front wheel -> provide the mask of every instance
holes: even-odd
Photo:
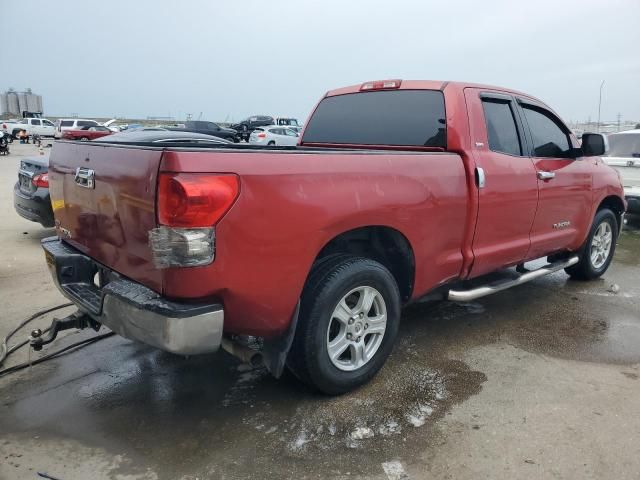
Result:
[[[610,265],[614,255],[619,228],[616,215],[609,208],[603,208],[596,213],[589,235],[579,254],[579,263],[564,270],[573,278],[583,280],[590,280],[595,279],[604,274]]]
[[[297,329],[286,365],[298,378],[323,393],[334,395],[349,391],[369,381],[380,369],[391,352],[397,334],[400,317],[400,295],[394,276],[381,264],[369,259],[347,255],[336,255],[316,265],[313,269],[303,291]]]

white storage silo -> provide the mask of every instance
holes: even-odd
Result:
[[[17,93],[13,91],[10,91],[6,93],[7,96],[8,112],[13,115],[19,115],[20,113],[19,106],[18,97]]]
[[[6,93],[2,93],[4,94],[0,94],[0,114],[5,114],[9,112],[8,107],[8,98]]]

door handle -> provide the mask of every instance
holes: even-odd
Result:
[[[550,180],[554,178],[555,178],[555,172],[543,171],[538,171],[537,174],[538,179],[543,180]]]
[[[486,183],[486,178],[485,174],[484,169],[480,167],[476,167],[475,172],[476,181],[478,188],[484,188]]]

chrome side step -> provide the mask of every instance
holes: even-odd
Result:
[[[468,290],[450,290],[448,294],[448,300],[458,302],[468,302],[512,287],[523,284],[540,277],[550,274],[578,263],[579,259],[576,255],[566,260],[552,263],[532,271],[525,273],[514,279],[500,281]]]

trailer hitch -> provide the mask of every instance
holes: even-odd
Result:
[[[79,311],[77,311],[62,319],[54,318],[48,331],[45,336],[40,328],[32,331],[29,340],[30,346],[36,351],[42,350],[43,345],[51,343],[57,336],[60,331],[77,328],[82,329],[90,327],[96,331],[100,330],[100,324],[94,320],[88,315]]]

